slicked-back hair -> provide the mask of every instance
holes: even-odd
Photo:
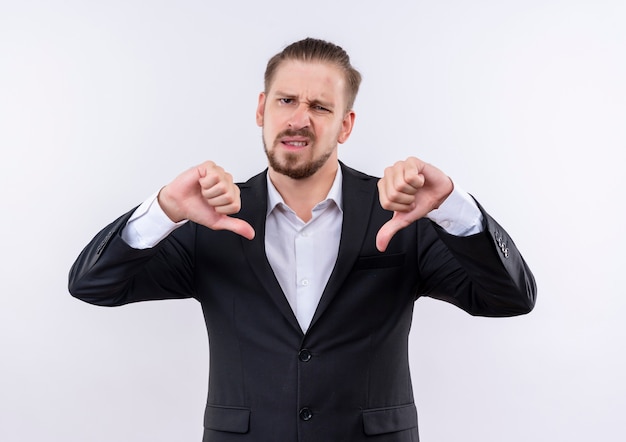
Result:
[[[351,65],[349,56],[343,48],[334,44],[320,39],[307,38],[302,40],[295,42],[286,47],[279,53],[273,56],[268,62],[265,73],[264,80],[265,93],[269,92],[274,77],[279,66],[285,61],[324,62],[332,64],[339,68],[344,74],[346,82],[347,110],[352,110],[361,81],[361,74]]]

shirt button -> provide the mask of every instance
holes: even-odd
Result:
[[[302,349],[299,353],[298,356],[299,360],[303,362],[309,362],[312,357],[312,355],[310,351],[306,349]]]
[[[302,420],[305,421],[309,421],[313,416],[312,410],[307,407],[303,407],[299,412],[299,415]]]
[[[309,284],[309,280],[307,279],[303,279],[301,282],[302,286],[308,286]]]

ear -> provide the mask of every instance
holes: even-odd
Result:
[[[352,129],[354,125],[356,115],[354,111],[350,110],[345,116],[342,122],[342,126],[338,138],[338,143],[343,144],[349,137],[351,133]]]
[[[266,96],[264,92],[261,92],[259,95],[258,104],[256,114],[256,122],[259,127],[263,127],[264,121],[264,116],[265,104]]]

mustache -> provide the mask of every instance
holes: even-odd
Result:
[[[279,133],[276,137],[274,144],[278,144],[280,139],[284,137],[305,137],[309,139],[311,143],[315,142],[316,140],[315,134],[307,128],[303,128],[301,129],[287,129]]]

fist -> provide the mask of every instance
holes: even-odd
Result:
[[[239,188],[233,181],[232,175],[211,161],[207,161],[184,172],[160,191],[158,201],[162,209],[172,221],[177,222],[187,219],[215,230],[229,230],[249,239],[254,238],[254,230],[248,223],[242,220],[228,216],[239,212],[241,205],[240,192]]]
[[[384,176],[378,182],[379,197],[381,206],[385,209],[394,212],[392,219],[382,226],[377,235],[376,244],[378,250],[382,252],[386,249],[391,239],[396,233],[440,206],[453,190],[453,184],[449,177],[437,168],[414,157],[410,157],[403,161],[397,162],[392,166],[385,169]]]

